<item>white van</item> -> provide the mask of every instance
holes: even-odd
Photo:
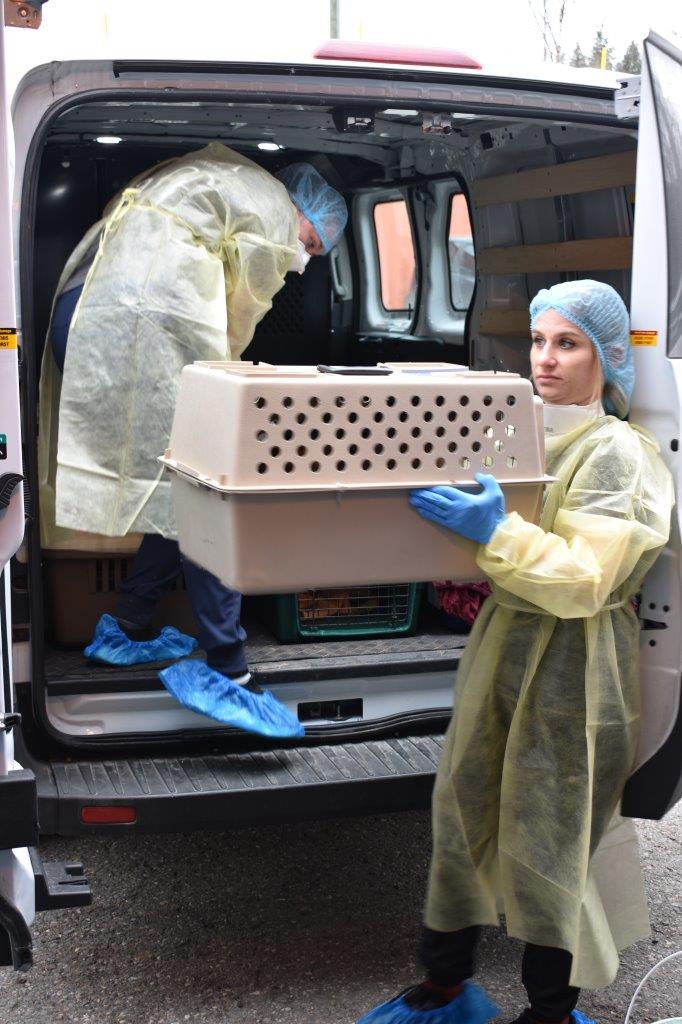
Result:
[[[460,54],[334,43],[304,64],[218,64],[124,61],[80,61],[37,67],[22,80],[13,105],[15,157],[13,220],[16,321],[9,296],[3,295],[5,322],[19,331],[0,334],[0,375],[6,511],[0,519],[3,576],[2,636],[5,715],[30,799],[32,777],[41,831],[62,834],[228,827],[232,823],[426,806],[452,701],[453,677],[466,638],[445,623],[412,584],[343,597],[344,607],[366,598],[362,621],[339,622],[334,597],[305,594],[268,604],[244,601],[249,663],[255,676],[296,712],[306,727],[306,740],[278,745],[229,729],[176,705],[152,669],[96,667],[83,658],[82,647],[127,569],[136,540],[83,537],[42,549],[36,488],[37,385],[53,294],[66,258],[113,194],[140,170],[218,139],[274,171],[295,159],[311,160],[348,201],[351,216],[345,236],[328,257],[313,260],[304,276],[291,275],[244,357],[277,363],[371,365],[381,361],[444,361],[528,373],[528,303],[540,287],[586,275],[614,285],[631,309],[638,378],[631,419],[655,433],[679,491],[680,363],[682,348],[682,52],[654,33],[646,41],[643,79],[559,68],[538,79],[495,75]],[[679,519],[676,512],[670,543],[647,580],[640,602],[642,686],[646,721],[637,770],[628,786],[623,811],[632,816],[661,817],[680,795],[682,749]],[[169,594],[163,621],[187,626],[188,609],[181,589]],[[0,799],[15,773],[9,745],[0,777]],[[18,831],[5,839],[6,850],[26,843]],[[26,896],[22,914],[30,921],[33,906]]]

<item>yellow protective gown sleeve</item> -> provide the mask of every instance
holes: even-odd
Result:
[[[529,942],[566,949],[573,954],[571,983],[584,988],[608,985],[618,969],[618,951],[648,932],[633,829],[615,813],[635,755],[639,720],[638,623],[631,600],[667,539],[673,500],[672,480],[651,438],[613,417],[603,417],[566,435],[547,439],[547,472],[557,478],[546,493],[540,527],[510,514],[478,553],[478,563],[493,582],[493,592],[476,622],[459,667],[455,703],[433,796],[434,845],[425,915],[427,926],[445,932],[476,924],[496,924],[504,912],[508,933]]]
[[[137,532],[176,536],[168,483],[156,459],[167,447],[181,368],[192,361],[238,358],[251,339],[256,325],[269,309],[295,254],[298,225],[297,213],[283,185],[256,164],[218,143],[164,164],[138,177],[106,211],[99,246],[71,324],[60,398],[53,368],[44,370],[45,397],[41,396],[41,422],[52,435],[40,476],[47,482],[53,474],[51,460],[57,458],[54,504],[56,526],[116,537]],[[51,497],[48,484],[41,507],[49,514]],[[59,402],[58,441],[55,445],[55,402]],[[48,350],[43,361],[53,362]]]

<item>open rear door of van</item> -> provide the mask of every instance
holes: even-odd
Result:
[[[22,769],[14,760],[13,728],[21,721],[13,708],[10,647],[11,637],[9,572],[11,559],[21,544],[24,536],[24,515],[21,432],[19,400],[19,349],[16,319],[11,215],[12,159],[13,150],[6,85],[5,42],[5,25],[0,19],[0,965],[11,965],[20,971],[29,968],[32,962],[31,924],[36,911],[89,902],[89,892],[79,865],[42,865],[35,847],[38,835],[36,780],[32,771]]]
[[[642,622],[641,645],[642,727],[637,769],[627,785],[623,801],[623,813],[632,817],[661,818],[682,796],[682,573],[682,471],[680,465],[682,435],[682,155],[682,50],[653,32],[644,42],[644,62],[640,95],[630,98],[625,117],[639,109],[639,124],[631,311],[631,327],[637,373],[631,420],[653,432],[661,447],[661,451],[674,477],[677,500],[669,544],[645,581],[640,612]],[[632,91],[632,80],[624,88]]]

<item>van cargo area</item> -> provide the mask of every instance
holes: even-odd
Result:
[[[448,84],[447,76],[431,75],[442,99],[422,99],[408,72],[375,73],[352,95],[352,80],[313,68],[295,74],[288,94],[275,69],[225,77],[201,75],[175,89],[172,66],[157,80],[135,66],[115,65],[111,88],[92,84],[112,66],[93,63],[94,77],[81,96],[65,87],[34,133],[26,161],[22,251],[23,390],[26,410],[36,410],[40,366],[56,283],[71,251],[114,195],[144,168],[220,140],[274,172],[292,161],[309,160],[347,200],[351,214],[345,238],[329,256],[312,259],[304,275],[290,274],[243,358],[279,364],[372,366],[378,362],[435,361],[528,373],[527,310],[531,295],[565,275],[588,276],[591,270],[626,295],[630,284],[636,131],[614,117],[612,89],[577,86],[561,106],[549,86],[507,93],[501,80]],[[36,467],[36,415],[26,414],[26,471],[31,493],[29,542],[15,562],[14,641],[32,651],[25,678],[17,674],[19,701],[35,720],[28,745],[104,757],[109,749],[156,750],[208,739],[220,756],[264,746],[178,706],[163,688],[154,667],[117,669],[90,664],[80,652],[99,613],[112,607],[113,594],[135,548],[134,538],[112,547],[85,537],[62,547],[41,550]],[[419,610],[406,633],[358,634],[276,638],[272,618],[255,599],[244,599],[250,669],[305,722],[307,749],[326,750],[324,744],[380,742],[382,737],[441,731],[450,713],[454,673],[467,636],[453,629],[419,590]],[[388,294],[376,238],[380,205],[403,205],[409,226],[405,244],[413,253],[411,293],[394,302]],[[193,629],[184,593],[181,584],[168,594],[157,621]],[[460,246],[452,232],[456,197],[472,229]]]

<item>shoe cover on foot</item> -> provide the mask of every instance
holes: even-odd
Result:
[[[97,624],[93,639],[84,651],[85,656],[92,660],[111,665],[130,666],[178,659],[192,653],[198,646],[197,640],[170,626],[164,627],[157,638],[145,641],[135,641],[128,638],[118,624],[115,618],[108,614],[104,614]]]
[[[192,710],[245,731],[276,738],[302,737],[306,733],[297,718],[267,690],[255,694],[209,666],[202,660],[187,659],[165,669],[159,674],[167,690],[182,704]]]
[[[464,981],[461,993],[445,1006],[431,1010],[422,1010],[408,1006],[402,994],[378,1006],[360,1019],[356,1024],[483,1024],[499,1014],[499,1008],[492,1002],[484,991],[472,982]]]

